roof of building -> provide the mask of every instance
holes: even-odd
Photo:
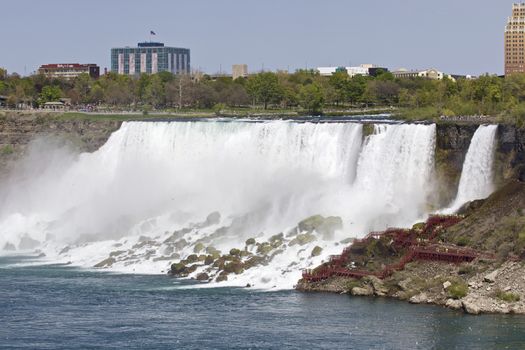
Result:
[[[92,63],[85,64],[73,63],[59,63],[57,64],[45,64],[40,66],[40,69],[48,69],[67,68],[84,68],[88,67],[97,66],[96,64]]]

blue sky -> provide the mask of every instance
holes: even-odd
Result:
[[[392,68],[424,68],[435,67],[448,73],[459,74],[503,73],[503,32],[507,16],[511,14],[512,1],[497,0],[293,0],[94,0],[2,0],[0,4],[0,29],[2,44],[0,51],[0,66],[21,74],[34,72],[41,63],[98,63],[102,68],[109,67],[110,47],[133,46],[139,41],[149,40],[149,31],[153,30],[158,34],[154,38],[171,46],[191,48],[192,66],[207,72],[230,71],[233,63],[248,63],[250,71],[265,69],[294,69],[307,67],[352,65],[371,63]]]

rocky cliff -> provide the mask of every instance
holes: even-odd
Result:
[[[0,114],[0,178],[6,174],[15,161],[24,155],[30,142],[39,137],[53,136],[54,139],[68,144],[75,149],[81,152],[91,152],[97,149],[104,144],[112,133],[120,127],[121,121],[103,120],[63,119],[56,115],[41,113],[34,114],[28,113],[9,113],[7,114]]]

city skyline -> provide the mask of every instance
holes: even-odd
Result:
[[[155,32],[154,40],[163,42],[170,46],[190,48],[192,52],[192,68],[211,73],[221,71],[230,73],[232,64],[246,63],[251,71],[285,69],[314,68],[320,66],[351,66],[363,63],[371,63],[392,68],[424,69],[434,67],[451,74],[464,74],[503,73],[504,63],[503,51],[504,39],[503,30],[513,2],[465,1],[459,4],[451,0],[442,1],[438,4],[427,0],[406,0],[402,5],[381,1],[370,3],[333,0],[328,2],[291,0],[283,4],[273,0],[263,2],[232,0],[220,1],[198,0],[191,3],[156,1],[145,3],[134,1],[91,1],[89,7],[61,0],[52,0],[40,2],[21,0],[3,2],[3,9],[10,15],[3,18],[0,27],[7,34],[0,59],[0,66],[23,75],[32,73],[43,63],[93,62],[110,71],[110,48],[115,47],[133,46],[139,41],[150,40],[150,30]]]

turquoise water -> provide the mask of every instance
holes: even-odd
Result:
[[[32,266],[16,266],[21,262],[27,262],[29,258],[17,257],[2,257],[0,261],[0,348],[12,349],[288,349],[525,349],[525,317],[508,315],[470,316],[433,306],[418,306],[392,300],[350,297],[346,295],[305,294],[292,291],[262,292],[234,288],[204,289],[187,288],[193,284],[175,280],[165,276],[121,275],[91,272],[60,265]]]

